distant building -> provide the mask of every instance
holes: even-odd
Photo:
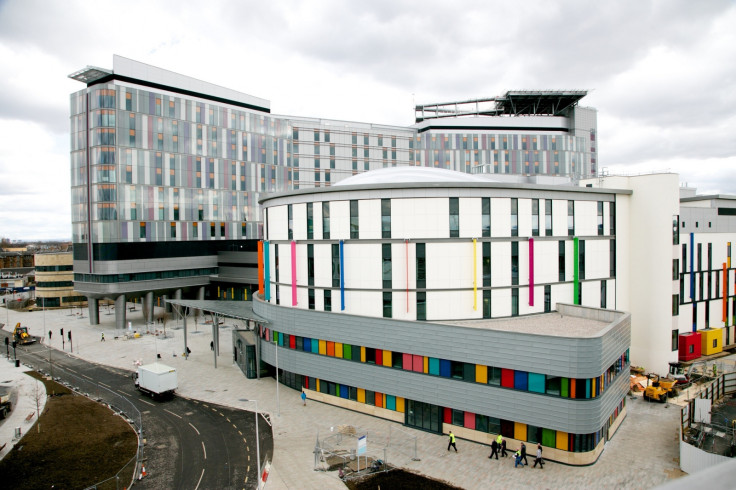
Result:
[[[71,252],[62,253],[44,253],[35,255],[36,306],[49,308],[56,307],[66,307],[86,305],[87,298],[74,291],[73,274],[73,256]]]

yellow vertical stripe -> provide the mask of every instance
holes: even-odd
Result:
[[[483,365],[476,365],[476,377],[475,381],[479,383],[487,384],[487,373],[488,371],[487,366]]]
[[[357,401],[360,403],[365,403],[365,391],[364,389],[358,388],[357,393]]]
[[[396,411],[399,412],[404,413],[405,411],[405,399],[402,397],[398,397],[397,395],[396,400]]]
[[[366,354],[365,347],[361,346],[361,350],[360,354],[361,358],[361,362],[365,363],[366,361]]]

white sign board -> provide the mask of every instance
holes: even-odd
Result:
[[[364,455],[366,452],[367,443],[367,439],[365,435],[362,436],[358,438],[357,447],[357,455]]]

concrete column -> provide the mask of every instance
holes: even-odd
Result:
[[[188,356],[186,355],[187,349],[187,321],[186,310],[183,310],[183,320],[184,340],[184,350],[185,360],[188,360]]]
[[[204,287],[200,287],[197,292],[197,300],[204,300],[205,295],[205,291]],[[198,309],[194,309],[195,325],[197,321],[197,317],[201,314],[202,314],[202,310]]]
[[[115,300],[115,315],[116,327],[118,330],[122,330],[126,328],[126,312],[127,314],[126,305],[126,299],[125,295],[119,295]]]
[[[171,305],[167,303],[168,298],[169,300],[169,295],[162,295],[161,299],[163,308],[165,313],[171,313]]]
[[[95,298],[88,298],[88,311],[89,321],[90,325],[99,325],[99,300]]]
[[[178,320],[180,317],[179,311],[183,311],[183,307],[179,306],[175,307],[177,308],[171,308],[174,313],[174,320]],[[177,288],[174,292],[174,299],[177,300],[181,300],[182,296],[182,290]],[[178,322],[177,325],[178,327]]]
[[[153,315],[154,309],[153,292],[148,291],[145,295],[145,302],[147,309],[144,310],[144,318],[147,323],[153,323]]]

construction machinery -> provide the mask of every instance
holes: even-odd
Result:
[[[13,333],[13,340],[22,345],[34,343],[37,339],[28,333],[28,328],[21,326],[21,322],[18,322],[15,327]]]
[[[655,380],[645,388],[643,395],[644,399],[656,401],[664,403],[668,397],[675,397],[679,394],[679,390],[676,387],[677,381],[672,379],[662,378],[658,375],[651,375],[647,378],[651,380],[651,376],[655,376]]]
[[[6,391],[0,390],[0,419],[4,419],[7,415],[12,409],[12,403],[10,399],[10,393]]]

